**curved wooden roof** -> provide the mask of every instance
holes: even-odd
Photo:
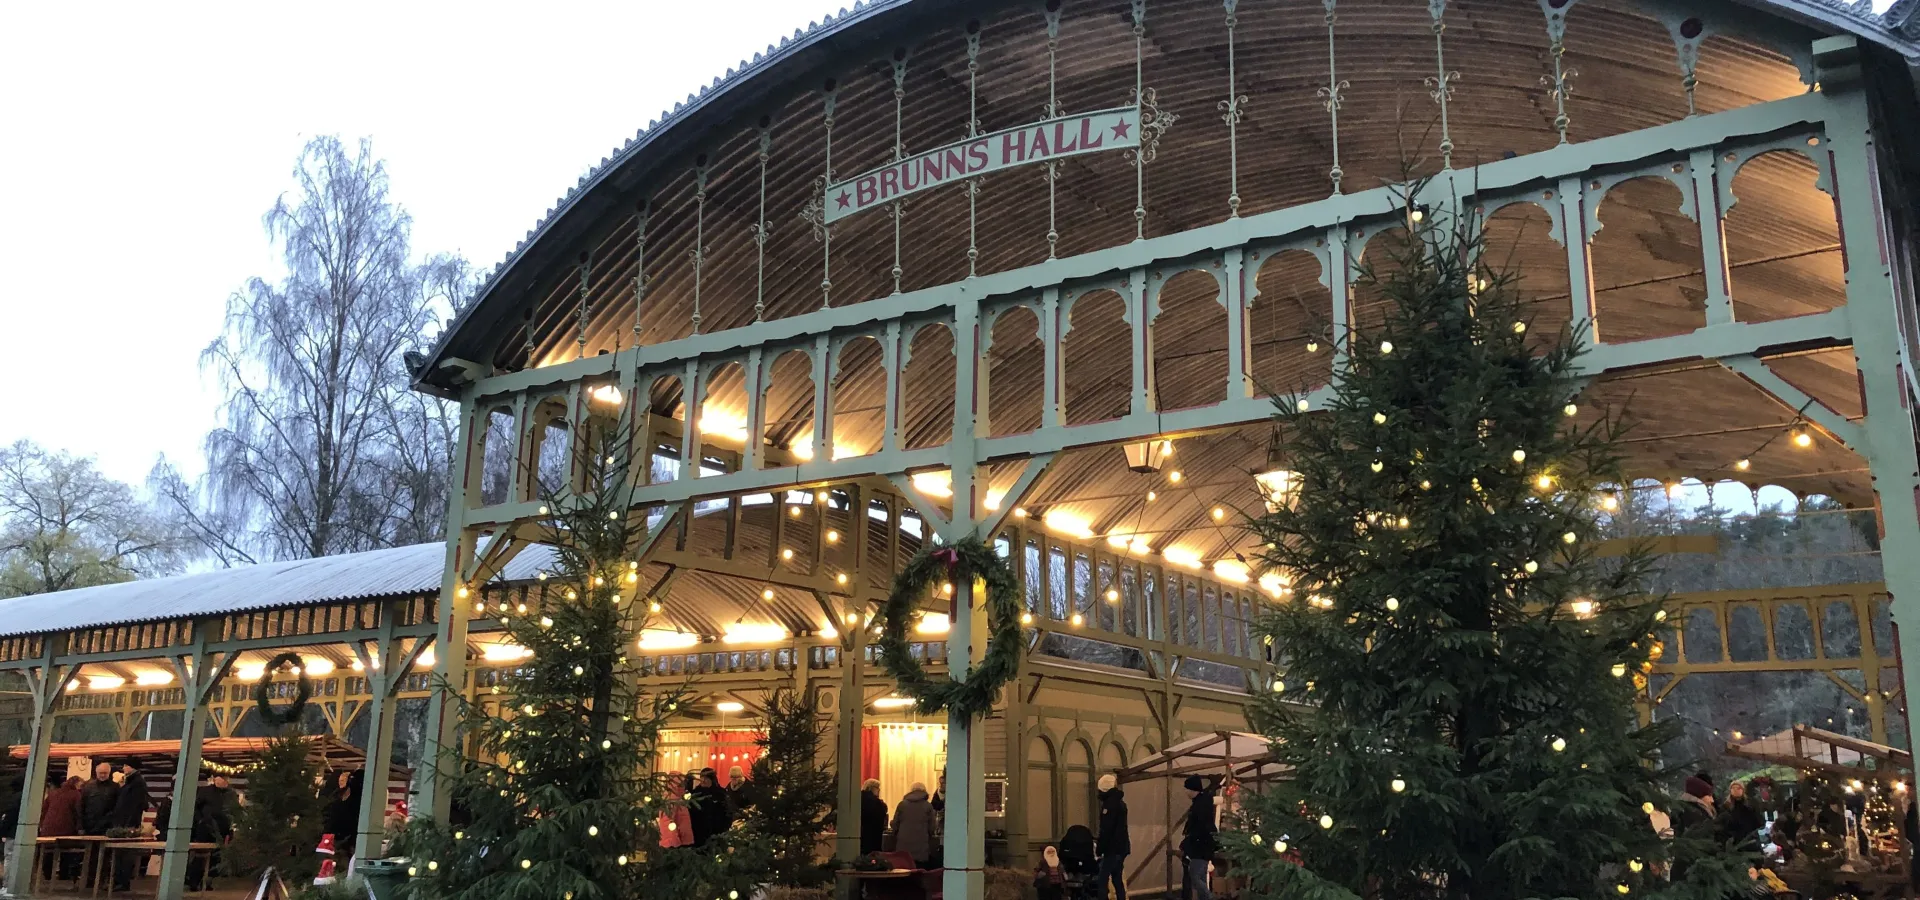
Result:
[[[910,154],[964,137],[969,111],[968,27],[977,22],[980,38],[972,98],[982,132],[1041,119],[1049,96],[1046,3],[918,1],[867,5],[794,39],[688,103],[591,174],[510,258],[436,351],[501,373],[693,334],[696,293],[702,333],[731,328],[821,307],[823,243],[803,214],[827,168],[824,86],[831,80],[833,173],[841,179],[893,159],[895,51],[905,54],[899,141]],[[1362,189],[1438,166],[1438,114],[1426,80],[1438,71],[1429,5],[1397,0],[1340,0],[1330,36],[1324,3],[1240,1],[1231,42],[1235,88],[1248,102],[1233,145],[1218,105],[1227,97],[1229,32],[1220,0],[1150,0],[1138,49],[1143,82],[1177,119],[1146,172],[1145,234],[1171,234],[1226,220],[1234,175],[1243,216],[1326,197],[1334,131],[1319,91],[1329,83],[1329,44],[1342,90],[1338,137],[1345,189]],[[1590,0],[1539,3],[1452,0],[1445,4],[1445,70],[1459,73],[1447,110],[1456,168],[1556,146],[1555,102],[1541,81],[1553,65],[1546,10],[1565,12],[1568,136],[1574,142],[1646,129],[1690,114],[1676,42],[1699,29],[1692,111],[1711,113],[1807,92],[1809,43],[1836,26],[1795,7]],[[1775,439],[1796,413],[1718,364],[1645,372],[1594,386],[1583,406],[1628,407],[1642,424],[1633,439],[1638,473],[1663,479],[1736,477],[1869,503],[1871,486],[1859,456],[1823,438],[1805,451]],[[1831,310],[1845,301],[1834,209],[1808,156],[1777,153],[1743,164],[1722,195],[1735,317],[1752,322]],[[1600,340],[1617,342],[1684,333],[1704,324],[1705,270],[1692,200],[1673,179],[1635,179],[1612,189],[1596,211],[1592,255]],[[901,290],[951,283],[967,277],[970,224],[981,274],[1035,264],[1048,256],[1048,190],[1035,166],[983,178],[972,217],[963,188],[946,187],[906,201],[900,221]],[[1029,502],[1063,510],[1105,529],[1206,530],[1213,504],[1249,509],[1257,501],[1244,475],[1264,462],[1260,428],[1183,438],[1182,465],[1219,490],[1182,507],[1138,508],[1145,489],[1112,448],[1082,451],[1039,482]],[[1323,336],[1331,305],[1317,261],[1302,253],[1262,260],[1250,323],[1254,379],[1281,392],[1325,381],[1331,361],[1307,350]],[[1136,46],[1128,2],[1067,0],[1059,6],[1055,97],[1066,112],[1123,105],[1133,89]],[[1217,401],[1225,371],[1224,318],[1211,278],[1170,279],[1155,332],[1158,407],[1172,409]],[[1075,158],[1061,166],[1054,213],[1061,257],[1122,245],[1134,239],[1135,172],[1119,153]],[[1074,301],[1064,386],[1067,423],[1104,418],[1125,402],[1124,360],[1104,352],[1126,333],[1115,303],[1091,295]],[[1543,332],[1567,321],[1566,257],[1546,209],[1524,204],[1493,212],[1488,243],[1520,276]],[[994,322],[988,361],[995,435],[1036,426],[1041,357],[1032,318],[1015,312]],[[895,220],[876,210],[831,226],[831,305],[881,298],[894,291]],[[903,389],[903,447],[940,444],[952,419],[951,336],[936,325],[916,334]],[[854,349],[837,359],[835,441],[855,450],[878,445],[879,355]],[[1851,352],[1841,347],[1769,361],[1769,371],[1848,419],[1860,416]],[[793,446],[810,427],[811,388],[776,376],[768,413],[770,439]],[[654,412],[685,416],[678,383],[670,378],[652,386]],[[740,377],[723,372],[708,387],[721,408],[743,396]],[[1357,322],[1375,298],[1354,296]],[[764,263],[754,235],[765,224]]]

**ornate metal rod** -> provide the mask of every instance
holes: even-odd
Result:
[[[1238,217],[1241,200],[1237,186],[1237,126],[1243,117],[1248,98],[1237,92],[1235,50],[1235,31],[1237,24],[1236,11],[1238,0],[1224,0],[1226,15],[1228,71],[1228,84],[1227,99],[1220,102],[1218,106],[1229,129],[1230,163],[1230,194],[1228,201],[1231,217]]]
[[[1335,29],[1337,0],[1323,0],[1325,25],[1327,29],[1328,67],[1329,78],[1327,86],[1318,89],[1317,93],[1330,115],[1332,163],[1329,173],[1334,195],[1341,194],[1343,171],[1340,164],[1338,113],[1343,101],[1343,91],[1350,86],[1350,82],[1338,79],[1335,49]]]
[[[1570,80],[1578,73],[1564,66],[1566,16],[1577,0],[1542,0],[1541,7],[1546,17],[1553,72],[1540,78],[1542,85],[1548,88],[1549,96],[1555,101],[1556,115],[1554,122],[1560,144],[1568,144],[1569,117],[1566,104],[1571,92]]]
[[[1060,37],[1061,11],[1061,0],[1047,0],[1044,10],[1047,33],[1048,69],[1048,101],[1041,118],[1044,120],[1061,116],[1061,110],[1057,97],[1057,55]],[[1060,172],[1060,163],[1054,159],[1043,164],[1043,177],[1048,186],[1048,231],[1046,235],[1049,259],[1057,258],[1057,247],[1059,236],[1057,229],[1057,183]]]
[[[758,132],[759,198],[757,222],[751,227],[756,247],[756,286],[755,321],[764,321],[766,308],[765,291],[765,250],[768,234],[766,215],[767,189],[767,174],[771,143],[770,130],[771,118],[763,115],[759,121]]]
[[[967,138],[978,137],[980,124],[977,113],[977,82],[981,25],[976,18],[968,22],[966,28],[967,69],[969,78],[969,117],[967,125]],[[979,192],[979,177],[968,179],[966,188],[969,206],[969,244],[967,252],[968,266],[968,277],[976,277],[979,253],[977,243],[977,196]]]
[[[1146,126],[1144,111],[1146,104],[1143,80],[1144,23],[1146,0],[1131,0],[1132,33],[1135,41],[1135,66],[1136,82],[1134,90],[1135,104],[1143,110],[1142,121],[1143,133]],[[1136,240],[1144,239],[1144,221],[1147,213],[1144,206],[1146,146],[1144,132],[1141,149],[1133,154],[1136,173],[1136,205],[1134,209],[1134,217],[1136,221]]]
[[[904,47],[896,47],[893,53],[892,60],[894,88],[892,92],[895,108],[895,136],[893,161],[898,162],[905,158],[903,136],[904,81],[906,73],[907,54]],[[898,294],[902,288],[902,227],[903,205],[901,200],[896,199],[891,205],[890,214],[893,220],[894,242],[894,261],[891,271],[893,293]]]
[[[578,273],[579,281],[579,315],[577,337],[578,358],[584,358],[587,340],[586,331],[591,310],[590,289],[590,253],[583,250],[579,255]]]
[[[649,211],[649,201],[643,198],[636,205],[636,254],[634,284],[634,318],[632,328],[635,346],[639,345],[642,328],[641,320],[643,301],[646,292],[645,257]]]
[[[690,252],[694,267],[694,284],[691,322],[693,335],[701,334],[702,315],[701,308],[705,249],[704,244],[704,209],[707,198],[707,155],[703,153],[696,158],[696,194],[696,241]]]
[[[834,122],[836,81],[830,77],[823,84],[823,124],[826,162],[823,174],[814,181],[811,195],[800,212],[800,218],[808,224],[813,238],[823,246],[822,280],[820,286],[822,293],[822,309],[831,308],[831,242],[830,227],[825,220],[824,194],[827,186],[833,182],[834,172],[832,164],[832,131]]]
[[[1453,84],[1459,80],[1459,72],[1447,70],[1444,58],[1444,19],[1446,0],[1429,0],[1428,6],[1432,22],[1431,28],[1435,38],[1437,74],[1426,79],[1426,83],[1430,90],[1430,95],[1439,106],[1441,130],[1440,150],[1443,168],[1450,168],[1454,145],[1451,139],[1448,104],[1454,90]]]

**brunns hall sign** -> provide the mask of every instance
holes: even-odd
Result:
[[[992,172],[1109,150],[1140,147],[1140,111],[1136,106],[1061,117],[986,134],[909,157],[827,187],[824,198],[824,220],[828,223],[928,190]]]

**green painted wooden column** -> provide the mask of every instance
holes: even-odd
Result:
[[[66,634],[44,637],[41,663],[23,673],[28,682],[32,712],[28,750],[16,830],[10,852],[14,855],[6,869],[5,888],[11,895],[26,896],[35,868],[32,864],[45,792],[54,724],[53,711],[68,682],[77,674],[79,666],[57,666],[54,661],[66,651]]]
[[[182,900],[186,896],[185,881],[192,863],[190,850],[204,737],[208,723],[211,694],[231,665],[235,654],[210,652],[206,646],[218,637],[219,619],[199,619],[193,623],[191,648],[187,656],[175,656],[171,660],[185,696],[182,731],[172,788],[173,801],[169,820],[163,824],[165,847],[156,900]]]

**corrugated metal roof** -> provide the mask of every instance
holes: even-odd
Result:
[[[432,591],[440,589],[445,561],[445,543],[430,543],[326,557],[268,563],[225,570],[97,586],[0,600],[0,636],[51,632]],[[530,579],[551,560],[551,549],[537,545],[516,556],[501,574],[509,581]]]

